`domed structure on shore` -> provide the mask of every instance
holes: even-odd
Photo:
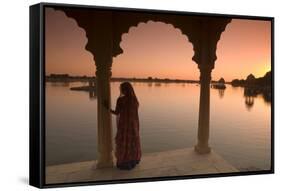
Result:
[[[251,74],[247,76],[246,81],[247,84],[253,84],[254,83],[256,79],[254,75],[252,74]]]
[[[225,84],[225,82],[224,78],[220,78],[218,82],[218,83]]]

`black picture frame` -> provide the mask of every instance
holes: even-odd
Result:
[[[30,95],[29,99],[30,105],[30,112],[29,147],[30,151],[29,156],[29,180],[30,185],[40,188],[47,188],[73,186],[95,185],[104,184],[126,183],[139,182],[156,181],[171,180],[186,179],[201,178],[218,177],[237,176],[248,175],[269,174],[274,173],[274,17],[222,14],[204,13],[158,10],[111,7],[66,4],[46,3],[40,3],[31,6],[29,11],[30,15],[30,63]],[[173,14],[195,16],[203,16],[244,19],[257,20],[265,20],[271,22],[271,69],[272,73],[271,88],[271,139],[271,169],[245,172],[226,173],[199,175],[189,175],[185,176],[163,177],[145,178],[135,179],[128,179],[104,181],[78,182],[69,183],[49,184],[45,184],[45,101],[45,7],[60,8],[107,10],[130,11],[155,13]]]

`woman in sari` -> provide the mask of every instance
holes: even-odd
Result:
[[[141,151],[139,131],[139,123],[138,108],[139,104],[132,85],[128,82],[123,82],[120,86],[120,96],[117,100],[115,111],[110,109],[111,113],[116,115],[117,123],[117,133],[115,138],[116,146],[115,154],[117,161],[117,165],[116,163],[117,168],[129,170],[134,168],[140,161],[141,157]]]

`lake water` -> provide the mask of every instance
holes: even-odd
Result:
[[[210,119],[210,147],[230,163],[241,170],[258,169],[270,169],[271,131],[271,104],[265,101],[262,96],[258,96],[253,99],[253,104],[246,102],[243,88],[235,88],[228,85],[224,92],[211,88],[210,108],[211,106]],[[140,132],[142,148],[143,153],[146,153],[192,147],[197,143],[197,135],[200,87],[198,84],[176,83],[145,83],[137,82],[132,83],[140,103],[139,113],[140,121]],[[91,160],[96,159],[97,155],[97,100],[95,96],[86,92],[74,91],[69,91],[70,87],[85,85],[88,83],[77,82],[71,83],[52,83],[46,82],[46,165],[51,165]],[[119,82],[111,82],[112,108],[114,108],[119,94]],[[114,136],[116,131],[115,117],[114,115],[112,120]]]

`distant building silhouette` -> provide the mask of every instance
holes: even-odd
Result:
[[[252,74],[248,75],[246,79],[236,79],[232,80],[231,85],[234,86],[241,86],[243,87],[248,86],[252,86],[257,88],[266,87],[270,89],[271,89],[271,71],[268,71],[263,77],[257,78]]]
[[[220,78],[218,82],[219,83],[225,84],[225,82],[224,78]]]
[[[246,81],[246,85],[250,86],[255,84],[256,79],[254,75],[252,74],[251,74],[247,76]]]
[[[217,89],[224,89],[222,90],[226,89],[225,82],[226,81],[222,78],[220,78],[219,81],[215,82],[216,81],[212,82],[211,87]]]

